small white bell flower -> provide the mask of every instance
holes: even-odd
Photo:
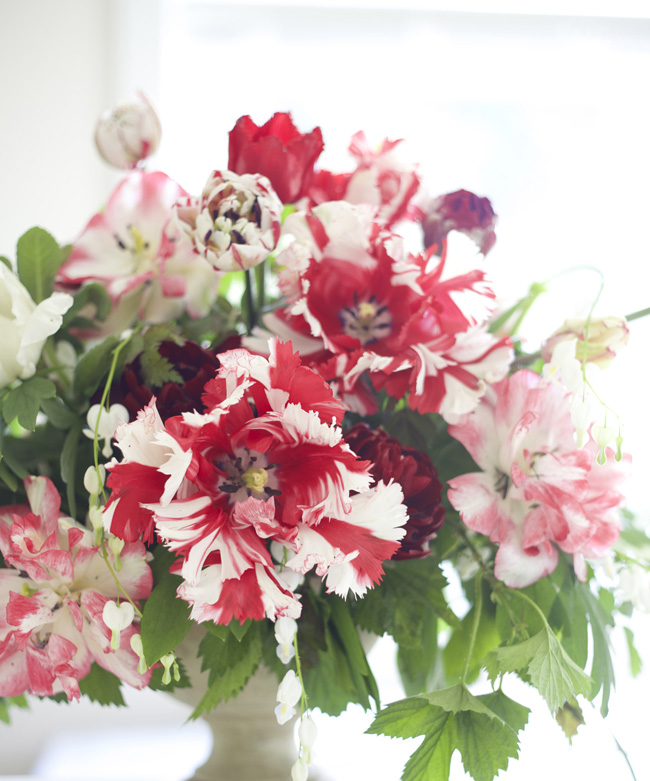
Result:
[[[295,655],[294,640],[297,630],[297,624],[295,620],[289,617],[281,617],[276,621],[275,628],[275,638],[278,644],[276,651],[279,658],[284,664],[288,664]]]
[[[308,777],[308,768],[306,764],[302,758],[299,758],[294,764],[291,769],[291,781],[307,781]]]
[[[275,709],[275,713],[279,724],[282,725],[291,719],[296,714],[295,706],[300,701],[302,694],[302,686],[299,678],[296,674],[294,670],[289,670],[284,677],[278,688],[277,699],[279,704]]]
[[[102,450],[102,455],[106,458],[110,458],[113,452],[112,450],[111,441],[115,433],[116,428],[121,424],[129,422],[129,414],[127,409],[121,404],[114,404],[107,410],[102,408],[98,403],[90,407],[87,414],[87,420],[88,428],[83,429],[84,435],[93,440],[95,436],[95,431],[97,428],[97,437],[99,441],[104,441],[104,446]]]
[[[114,600],[108,600],[104,606],[102,614],[103,621],[108,628],[112,630],[111,647],[115,651],[119,649],[120,643],[120,632],[130,626],[134,618],[135,612],[133,606],[128,602],[122,602],[119,606]]]

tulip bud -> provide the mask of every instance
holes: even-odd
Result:
[[[156,152],[159,145],[162,130],[158,116],[144,95],[140,94],[140,102],[119,106],[101,116],[96,125],[95,142],[100,155],[108,164],[120,169],[130,169]]]
[[[607,368],[621,349],[626,345],[629,339],[629,331],[625,318],[611,316],[589,321],[586,335],[586,320],[574,318],[568,320],[542,345],[542,356],[545,361],[549,360],[555,346],[560,343],[572,339],[577,339],[576,352],[576,358],[581,362],[586,358],[586,362],[595,364],[601,368]]]

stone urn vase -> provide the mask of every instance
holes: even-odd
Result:
[[[297,760],[297,750],[292,722],[279,726],[274,711],[277,702],[278,678],[266,668],[261,666],[237,696],[201,716],[210,728],[213,736],[213,750],[207,761],[197,769],[189,781],[290,781],[291,766]],[[201,661],[196,652],[202,635],[198,628],[189,633],[187,637],[176,649],[177,656],[182,660],[192,684],[190,688],[180,688],[173,691],[171,696],[193,707],[197,706],[208,687],[208,673],[200,671]]]

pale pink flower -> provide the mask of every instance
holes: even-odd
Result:
[[[595,364],[601,368],[608,368],[618,354],[629,341],[629,330],[625,317],[609,316],[590,320],[588,326],[584,319],[576,318],[569,319],[542,344],[542,357],[548,362],[559,344],[574,341],[574,357],[580,362],[584,361]]]
[[[41,696],[48,696],[64,691],[69,699],[80,698],[79,681],[88,674],[93,661],[135,688],[147,686],[151,672],[138,673],[138,656],[131,651],[130,637],[138,631],[134,623],[121,630],[117,649],[111,648],[111,632],[103,617],[106,605],[120,597],[116,584],[99,548],[94,545],[92,532],[60,514],[60,496],[47,477],[29,477],[24,481],[29,505],[0,508],[0,548],[7,568],[0,570],[0,655],[0,696],[16,696],[25,692]],[[149,597],[152,585],[151,571],[145,561],[145,549],[141,543],[125,544],[121,552],[120,583],[135,602]],[[109,550],[108,559],[114,566],[115,556]]]
[[[193,317],[204,317],[217,296],[219,279],[213,268],[186,243],[170,222],[173,204],[186,193],[178,184],[161,172],[148,173],[137,171],[122,181],[111,194],[104,210],[94,216],[74,244],[71,255],[58,271],[57,280],[60,285],[73,289],[85,283],[97,282],[104,286],[115,306],[106,323],[99,324],[103,333],[118,332],[131,325],[138,318],[151,322],[165,322],[186,312]]]
[[[619,489],[627,469],[628,457],[620,464],[614,462],[612,450],[603,466],[596,464],[598,445],[591,439],[583,450],[577,450],[567,394],[545,382],[535,373],[523,370],[491,387],[475,410],[458,424],[449,427],[449,433],[463,444],[481,470],[450,479],[449,499],[469,528],[487,536],[498,545],[495,562],[495,574],[509,586],[525,586],[552,572],[558,561],[558,549],[573,555],[577,575],[585,577],[584,558],[601,557],[619,536],[619,509],[624,499]]]

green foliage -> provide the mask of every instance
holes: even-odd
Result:
[[[565,703],[563,707],[559,709],[555,716],[557,722],[570,742],[572,742],[572,738],[577,734],[579,727],[585,723],[581,707],[575,698],[572,698],[571,701]]]
[[[250,627],[240,639],[230,630],[224,640],[208,631],[199,646],[199,653],[203,660],[202,670],[209,670],[208,688],[191,717],[195,718],[217,706],[219,702],[226,701],[238,693],[257,669],[262,657],[262,634],[260,622],[252,622]]]
[[[624,627],[625,635],[628,649],[630,664],[630,671],[633,677],[639,676],[643,668],[642,660],[634,643],[634,635],[631,629]]]
[[[75,492],[77,467],[79,451],[79,440],[81,436],[83,426],[81,422],[75,425],[67,432],[61,452],[60,463],[61,478],[66,485],[66,495],[68,502],[69,510],[72,516],[76,517],[76,501]]]
[[[0,262],[4,264],[6,266],[11,270],[13,271],[13,266],[11,260],[5,256],[0,255]],[[2,718],[0,715],[0,720],[2,720]]]
[[[54,287],[54,278],[63,258],[61,250],[55,239],[46,231],[41,228],[36,227],[29,230],[17,241],[17,273],[20,280],[36,303],[41,302],[52,294]]]
[[[348,604],[338,597],[333,595],[321,596],[308,592],[303,595],[303,611],[298,626],[298,644],[305,687],[311,705],[331,715],[338,715],[351,703],[358,703],[368,710],[371,697],[378,706],[379,695],[375,679],[369,666]]]
[[[170,324],[150,327],[143,336],[143,350],[140,356],[140,366],[146,384],[150,387],[159,387],[167,382],[182,383],[183,379],[168,360],[159,353],[158,349],[162,341],[173,338],[173,329]]]
[[[53,382],[42,377],[35,376],[26,380],[8,392],[3,401],[2,413],[6,422],[10,423],[15,420],[25,429],[31,431],[35,430],[37,417],[42,401],[56,396],[56,387]]]
[[[89,674],[79,681],[81,693],[88,697],[91,701],[99,703],[101,705],[111,705],[126,706],[121,691],[121,683],[120,678],[93,662]]]
[[[104,321],[111,311],[112,307],[111,300],[104,286],[98,283],[85,284],[79,292],[75,294],[72,306],[63,316],[62,329],[75,328],[91,329],[96,327],[94,320]],[[86,313],[92,317],[83,316],[82,312]]]
[[[553,713],[578,693],[588,695],[591,687],[591,680],[587,674],[573,662],[549,627],[545,627],[526,641],[495,649],[486,656],[484,663],[492,682],[507,672],[524,672],[546,701]]]
[[[177,589],[182,581],[180,577],[167,572],[159,581],[151,593],[145,604],[141,624],[141,635],[145,659],[149,667],[159,661],[161,657],[169,653],[185,638],[191,627],[192,623],[189,618],[190,609],[187,603],[176,596]]]
[[[615,625],[611,611],[607,612],[600,603],[592,594],[588,586],[579,583],[580,608],[588,616],[593,642],[593,660],[591,669],[592,685],[589,697],[593,700],[602,689],[601,712],[603,716],[607,715],[610,694],[615,682],[615,678],[608,627]]]
[[[23,709],[28,709],[29,705],[24,694],[16,697],[0,697],[0,721],[10,725],[11,717],[10,715],[11,707],[15,707]]]
[[[117,337],[111,336],[94,347],[81,357],[75,369],[73,381],[73,391],[78,397],[89,399],[108,375],[111,364],[113,352],[120,342]]]
[[[528,710],[499,692],[478,697],[473,696],[462,683],[450,688],[393,703],[379,713],[368,732],[403,738],[425,737],[407,763],[401,781],[442,781],[449,778],[451,757],[456,749],[460,752],[464,768],[477,781],[491,781],[500,770],[507,768],[509,759],[517,757],[519,748],[518,733],[527,723]]]
[[[354,604],[353,610],[355,619],[359,626],[378,635],[390,634],[401,647],[414,649],[421,646],[422,635],[426,633],[429,615],[439,616],[453,626],[459,622],[447,604],[442,590],[447,586],[447,581],[438,564],[432,557],[420,559],[408,560],[397,563],[387,562],[381,586],[368,591],[362,600]]]

